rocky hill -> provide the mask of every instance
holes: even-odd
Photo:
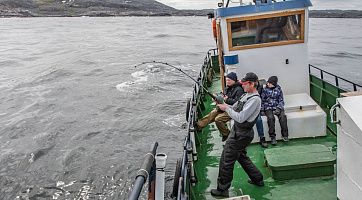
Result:
[[[362,18],[362,10],[311,10],[310,13],[310,17],[315,18]]]
[[[198,15],[204,15],[207,11],[194,12],[190,13],[190,12],[181,11],[165,5],[154,0],[0,0],[0,16],[7,17],[41,17],[68,16],[136,16],[159,16],[182,15],[194,15],[198,13],[204,13]]]
[[[204,16],[213,10],[178,10],[153,0],[0,0],[0,17],[67,17],[90,16],[196,16]],[[358,10],[343,11],[341,10],[312,10],[310,13],[310,17],[326,18],[362,18],[362,11]]]

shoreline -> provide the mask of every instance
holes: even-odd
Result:
[[[130,17],[137,16],[141,17],[166,16],[207,16],[208,13],[213,13],[214,9],[192,10],[180,10],[169,7],[162,4],[157,4],[152,6],[146,7],[144,5],[132,7],[128,5],[122,5],[124,6],[116,5],[119,7],[102,6],[80,7],[69,6],[57,7],[59,5],[52,5],[52,7],[14,7],[0,3],[0,18],[20,18],[43,17]],[[309,10],[309,17],[311,18],[362,18],[362,10]]]

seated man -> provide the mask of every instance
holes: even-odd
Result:
[[[227,122],[231,119],[226,112],[222,111],[219,110],[215,108],[208,114],[196,123],[198,129],[201,129],[205,127],[210,123],[215,122],[216,125],[219,131],[222,135],[222,141],[226,140],[230,132],[226,125],[226,121]],[[225,103],[229,105],[233,105],[236,101],[237,102],[244,92],[243,88],[241,86],[237,81],[237,77],[236,73],[232,72],[230,72],[226,77],[226,86],[224,94],[224,99]]]
[[[278,117],[281,128],[281,132],[283,140],[286,142],[288,141],[288,135],[287,118],[284,111],[284,104],[283,93],[281,87],[277,84],[278,80],[279,79],[275,76],[271,76],[268,80],[267,82],[267,86],[263,89],[261,97],[262,103],[262,110],[265,114],[267,117],[267,121],[269,129],[269,135],[271,139],[271,143],[272,145],[276,145],[277,141],[276,142],[275,125],[275,119],[274,114]]]

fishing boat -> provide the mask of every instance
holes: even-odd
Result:
[[[263,174],[265,186],[261,187],[248,183],[248,177],[239,164],[235,164],[233,181],[229,191],[230,199],[237,200],[253,199],[258,200],[284,200],[308,199],[329,200],[333,199],[348,200],[357,200],[362,198],[362,176],[360,172],[362,145],[362,119],[360,114],[362,110],[361,86],[308,63],[308,46],[309,8],[313,4],[308,0],[287,0],[283,1],[257,0],[247,6],[242,4],[220,3],[211,16],[213,32],[217,47],[208,51],[193,90],[192,98],[188,101],[186,110],[187,132],[183,146],[183,154],[177,163],[172,194],[177,199],[215,199],[209,191],[217,187],[217,182],[219,163],[224,144],[221,140],[220,133],[213,123],[200,131],[194,127],[197,121],[215,108],[215,103],[209,93],[218,93],[225,88],[225,75],[230,72],[236,72],[238,77],[242,77],[248,72],[254,72],[262,80],[274,75],[279,77],[279,83],[283,89],[285,102],[285,111],[288,120],[289,142],[281,141],[279,125],[276,121],[277,145],[263,148],[259,145],[258,135],[254,126],[254,140],[247,150],[249,156]],[[145,164],[138,173],[139,183],[135,183],[135,188],[142,187],[150,172],[160,168]],[[266,117],[262,116],[265,137],[270,141]],[[154,165],[155,147],[145,160]],[[136,195],[132,194],[129,199],[137,199]],[[152,180],[148,188],[154,188]],[[149,199],[155,198],[151,191]],[[157,200],[165,197],[156,195]],[[164,193],[161,189],[155,193]]]

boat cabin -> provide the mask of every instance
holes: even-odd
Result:
[[[217,26],[220,30],[220,42],[225,56],[237,55],[239,62],[236,71],[240,77],[248,72],[254,72],[261,78],[266,79],[273,75],[278,76],[280,84],[283,88],[285,94],[309,93],[308,54],[308,7],[312,5],[309,0],[296,0],[277,2],[273,2],[269,0],[262,4],[260,0],[257,0],[255,5],[248,5],[232,7],[222,7],[215,10],[215,17]],[[228,65],[226,69],[228,71]]]
[[[270,0],[264,1],[257,0],[254,5],[246,5],[230,7],[221,7],[215,10],[215,21],[217,29],[219,33],[217,36],[218,46],[224,52],[219,59],[224,61],[221,65],[225,74],[233,71],[237,73],[238,77],[242,77],[248,72],[255,72],[261,80],[266,80],[271,76],[277,76],[279,80],[278,83],[282,88],[285,100],[285,109],[288,120],[288,126],[290,134],[290,138],[296,138],[322,136],[326,134],[326,115],[318,105],[309,95],[308,46],[308,7],[312,5],[309,0],[295,0],[276,2]],[[268,127],[266,117],[262,116],[264,127]],[[256,129],[255,132],[254,143],[259,140]],[[264,128],[266,138],[269,139],[268,133],[268,129]],[[276,126],[276,132],[281,131],[277,121]],[[277,134],[277,140],[282,136]]]

